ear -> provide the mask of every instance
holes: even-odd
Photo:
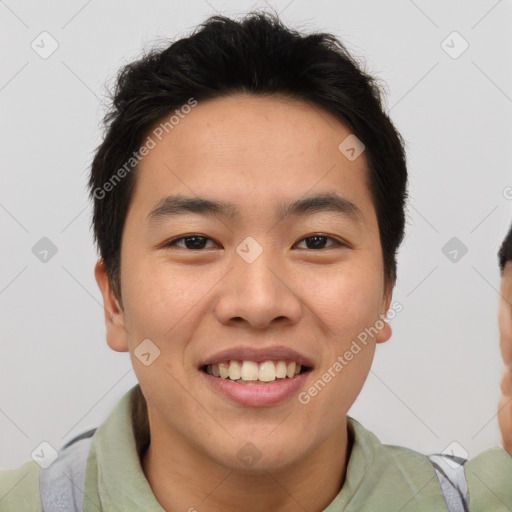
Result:
[[[103,297],[106,332],[107,343],[112,350],[120,352],[126,352],[129,350],[128,345],[127,334],[125,328],[125,323],[124,312],[119,303],[111,287],[103,261],[101,259],[96,262],[94,272],[96,280]]]
[[[392,332],[391,326],[384,319],[390,307],[391,300],[392,296],[392,286],[386,286],[382,305],[381,314],[381,319],[384,324],[383,328],[379,330],[378,334],[376,335],[375,340],[378,343],[382,343],[390,339]]]

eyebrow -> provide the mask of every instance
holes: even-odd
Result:
[[[189,197],[177,195],[169,195],[159,201],[147,216],[147,220],[152,223],[167,218],[190,213],[208,216],[216,216],[231,220],[239,218],[240,214],[235,205],[227,202],[199,197]],[[362,212],[358,206],[349,200],[334,193],[325,193],[304,198],[288,203],[282,203],[277,207],[276,216],[278,220],[293,216],[299,216],[322,212],[331,212],[339,214],[353,220],[362,220]]]

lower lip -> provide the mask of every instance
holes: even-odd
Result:
[[[271,383],[265,384],[238,384],[234,381],[212,376],[202,371],[199,372],[207,379],[207,383],[220,393],[235,402],[244,406],[259,407],[274,405],[298,394],[299,390],[308,377],[310,371],[297,375],[292,378],[281,379],[277,379]]]

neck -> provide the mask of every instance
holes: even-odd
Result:
[[[247,512],[259,512],[263,510],[272,510],[276,512],[295,512],[300,509],[315,512],[324,510],[338,494],[345,479],[346,468],[350,454],[351,440],[347,437],[346,419],[322,445],[290,467],[278,470],[264,470],[257,472],[242,472],[222,466],[190,446],[184,439],[174,433],[151,427],[151,444],[142,457],[143,470],[157,500],[166,512],[189,511],[233,512],[243,510]]]

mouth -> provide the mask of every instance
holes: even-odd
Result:
[[[217,363],[202,365],[201,370],[205,373],[218,379],[228,380],[235,383],[250,385],[258,384],[269,385],[281,381],[293,379],[297,376],[310,372],[312,368],[294,361],[286,360],[274,360],[270,359],[261,361],[245,360],[239,360],[233,359],[222,361]]]
[[[262,407],[273,406],[287,402],[299,393],[301,388],[306,385],[310,375],[314,369],[312,360],[292,349],[282,346],[274,346],[266,348],[242,347],[225,350],[204,359],[198,366],[199,373],[204,376],[204,384],[216,395],[240,406],[249,407]]]

